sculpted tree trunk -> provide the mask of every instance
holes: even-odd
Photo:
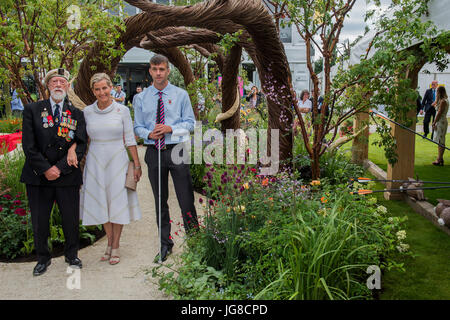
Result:
[[[195,5],[183,7],[179,6],[166,6],[142,0],[128,0],[127,2],[143,10],[144,12],[126,19],[126,30],[117,42],[117,47],[123,46],[126,51],[135,46],[139,47],[144,36],[150,32],[154,32],[170,27],[189,27],[202,28],[222,34],[233,33],[241,29],[244,31],[238,44],[248,52],[258,70],[264,92],[267,96],[269,119],[268,124],[270,129],[279,129],[280,160],[285,160],[287,168],[292,166],[292,150],[293,138],[292,131],[293,117],[290,109],[293,104],[294,97],[291,93],[290,71],[283,45],[279,38],[278,33],[271,16],[259,0],[215,0],[202,2]],[[89,55],[82,62],[75,86],[75,91],[85,103],[91,103],[96,100],[89,87],[89,79],[96,72],[104,72],[113,75],[121,58],[116,56],[108,64],[104,62],[110,59],[103,54],[101,49],[98,45],[93,47]],[[224,128],[236,125],[234,118],[223,124]],[[269,129],[268,147],[270,151],[271,133]],[[212,33],[208,31],[208,37],[215,37]],[[191,35],[188,41],[193,41]],[[228,102],[223,105],[228,108]],[[237,75],[238,63],[235,71]],[[237,55],[237,51],[232,54]]]
[[[292,153],[293,137],[292,132],[293,116],[290,108],[293,104],[293,98],[290,92],[290,71],[285,53],[284,47],[279,38],[276,27],[271,17],[260,0],[220,0],[203,2],[195,5],[183,7],[176,7],[161,5],[141,0],[126,0],[131,4],[146,12],[153,21],[157,21],[160,28],[171,26],[187,26],[207,29],[219,32],[223,31],[224,25],[228,25],[231,30],[237,24],[247,31],[250,36],[255,47],[256,57],[252,57],[259,72],[263,87],[267,97],[269,113],[269,129],[280,129],[279,139],[280,160],[284,160],[287,167],[292,167]]]
[[[236,45],[230,50],[230,54],[226,57],[223,69],[221,87],[222,85],[222,112],[226,112],[231,109],[236,99],[238,94],[237,90],[238,84],[238,75],[240,60],[241,60],[242,48]],[[222,121],[222,130],[224,133],[226,129],[236,129],[240,128],[240,108],[237,108],[237,111],[229,118]]]

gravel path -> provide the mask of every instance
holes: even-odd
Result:
[[[46,273],[36,278],[31,274],[36,262],[18,263],[0,263],[0,300],[9,299],[55,299],[59,300],[74,299],[133,299],[140,300],[149,299],[156,300],[170,298],[158,290],[157,279],[151,277],[151,272],[147,273],[154,265],[153,260],[159,249],[159,241],[156,223],[153,197],[147,174],[147,167],[144,161],[145,147],[138,147],[143,170],[143,175],[138,185],[138,194],[143,218],[124,227],[121,239],[121,262],[114,266],[99,260],[106,247],[107,239],[104,237],[92,245],[79,251],[79,257],[83,263],[83,268],[72,274],[68,273],[68,266],[64,261],[64,256],[54,258]],[[165,263],[170,263],[174,255],[180,252],[183,239],[179,236],[174,235],[175,231],[182,229],[177,224],[182,223],[181,214],[172,183],[171,182],[169,194],[169,205],[173,222],[172,233],[175,244],[172,254]],[[201,207],[198,202],[199,194],[195,194],[197,211],[201,213]],[[81,289],[77,289],[77,283],[74,279],[79,275]],[[68,289],[68,283],[73,289]]]

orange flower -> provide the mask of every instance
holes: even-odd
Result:
[[[317,185],[317,186],[321,184],[320,181],[321,180],[312,180],[310,184],[313,186]]]
[[[327,203],[328,200],[323,196],[322,198],[321,196],[321,202],[323,203]]]
[[[270,179],[266,178],[264,179],[263,179],[261,183],[263,187],[264,186],[267,186],[269,181],[269,180]]]

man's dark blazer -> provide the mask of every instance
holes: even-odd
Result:
[[[435,111],[435,108],[430,105],[434,102],[433,97],[432,89],[431,88],[426,90],[424,97],[422,101],[422,108],[424,111],[426,113],[430,111],[433,112],[434,109]],[[437,91],[437,89],[435,90]],[[437,92],[435,93],[437,94]]]
[[[82,174],[80,168],[76,168],[67,164],[67,151],[74,142],[77,142],[76,152],[79,162],[83,157],[87,147],[87,137],[86,126],[83,112],[75,107],[66,99],[64,102],[61,113],[70,110],[72,119],[76,120],[77,122],[74,138],[69,142],[64,138],[57,135],[58,131],[58,125],[46,128],[43,127],[43,113],[46,112],[52,116],[52,109],[50,100],[45,100],[25,105],[23,113],[22,141],[22,145],[26,158],[21,177],[21,182],[32,185],[52,186],[57,187],[82,185]],[[54,165],[61,171],[60,177],[53,181],[46,180],[44,173]]]

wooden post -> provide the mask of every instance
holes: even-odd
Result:
[[[369,130],[368,126],[361,134],[354,138],[352,145],[352,162],[356,164],[363,165],[364,161],[368,159],[368,152]],[[360,130],[369,123],[369,113],[356,113],[355,116],[353,130],[354,134]]]
[[[414,178],[415,154],[415,141],[416,135],[413,133],[394,124],[391,124],[393,137],[396,139],[397,147],[398,162],[394,165],[388,164],[387,171],[387,180],[407,180],[409,177]],[[383,194],[386,200],[398,200],[403,199],[401,193],[395,192],[387,192]],[[413,123],[409,128],[415,131],[416,125],[416,110],[414,106],[414,109],[409,111],[407,115],[408,119],[413,119]],[[402,183],[393,183],[389,182],[385,185],[387,189],[394,189],[399,187]]]
[[[394,165],[390,165],[388,162],[387,173],[387,180],[407,180],[409,177],[414,178],[415,155],[415,140],[416,136],[415,134],[392,123],[391,122],[392,133],[397,145],[398,162]],[[407,70],[406,75],[411,81],[411,88],[417,88],[419,72],[424,63],[421,63]],[[416,127],[416,105],[415,101],[410,101],[411,109],[407,114],[407,119],[412,119],[412,123],[409,128],[415,131]],[[387,192],[383,194],[386,200],[396,200],[403,199],[402,194],[398,192]],[[389,182],[385,185],[387,189],[393,189],[397,188],[402,184]]]

